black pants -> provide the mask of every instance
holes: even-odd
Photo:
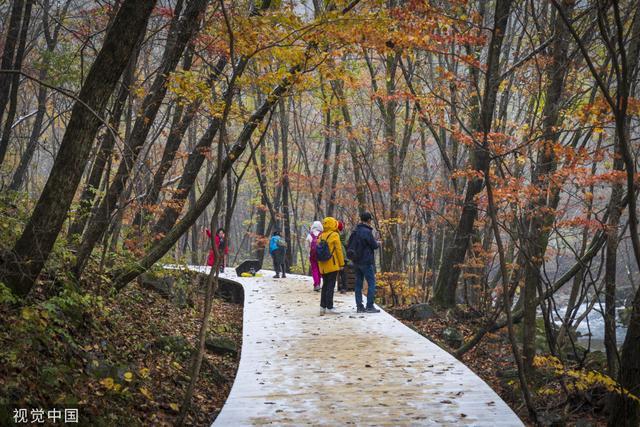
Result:
[[[322,275],[323,279],[321,294],[321,299],[320,304],[321,308],[332,309],[333,307],[333,298],[335,285],[338,271],[327,273]]]
[[[274,268],[276,273],[276,275],[278,275],[282,274],[282,276],[285,276],[286,271],[285,268],[285,264],[283,263],[279,264],[275,264]]]
[[[272,256],[274,268],[276,275],[280,275],[280,272],[284,278],[286,272],[285,259],[285,255],[284,250],[280,249],[279,249],[272,254]]]
[[[347,288],[346,269],[343,268],[343,269],[339,271],[338,276],[337,283],[338,291],[342,292],[347,290]]]

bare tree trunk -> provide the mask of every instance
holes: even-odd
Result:
[[[1,67],[5,70],[12,69],[14,64],[15,50],[19,40],[24,6],[24,0],[14,0],[11,7],[11,11],[7,28],[7,34],[4,42],[3,53],[1,61]],[[0,73],[0,122],[1,124],[9,97],[11,85],[14,80],[14,76],[9,74],[4,74]],[[6,146],[0,146],[0,164],[2,164],[7,150]]]
[[[288,145],[289,139],[289,116],[287,108],[285,106],[285,101],[282,97],[279,102],[281,139],[282,145],[282,157],[283,161],[282,172],[282,210],[285,239],[288,249],[286,252],[286,268],[289,273],[292,265],[294,265],[294,256],[291,231],[290,218],[290,193],[289,170],[289,149]]]
[[[15,191],[19,191],[22,187],[29,165],[39,143],[46,110],[46,103],[48,92],[47,87],[41,86],[38,91],[37,101],[38,103],[37,111],[30,137],[24,152],[21,157],[19,164],[13,176],[8,190]],[[46,65],[41,68],[38,78],[42,81],[46,79],[47,69]]]
[[[620,385],[625,390],[617,392],[613,399],[608,425],[611,427],[617,427],[621,426],[630,427],[634,427],[640,425],[640,405],[637,401],[638,392],[640,385],[640,288],[636,292],[632,305],[632,313],[629,322],[628,329],[622,349],[620,362],[619,381]],[[628,395],[629,392],[635,395],[635,400]]]
[[[353,131],[353,126],[351,116],[344,95],[343,85],[342,82],[336,81],[332,81],[331,84],[333,90],[340,103],[340,107],[345,124],[347,135],[348,147],[352,162],[354,178],[354,182],[356,189],[356,197],[359,211],[363,213],[366,209],[366,200],[365,193],[366,183],[363,181],[361,171],[361,166],[358,160],[357,148],[359,143],[355,138]]]
[[[16,73],[12,75],[11,90],[9,102],[9,108],[5,120],[0,142],[0,164],[2,164],[6,155],[10,141],[10,137],[17,109],[18,99],[18,92],[20,80],[20,75]],[[34,0],[27,0],[24,10],[18,45],[13,66],[13,70],[21,70],[25,51],[26,41],[28,34],[29,24],[31,16],[31,12]],[[0,118],[3,116],[0,113]]]
[[[149,208],[148,207],[157,203],[166,175],[170,170],[185,133],[196,113],[198,109],[200,102],[196,102],[184,108],[182,101],[178,101],[173,114],[172,123],[169,131],[169,135],[165,144],[160,164],[153,177],[151,185],[147,190],[144,198],[141,203],[141,207],[136,214],[133,224],[141,228],[148,223]],[[190,69],[192,54],[190,51],[185,57],[183,67],[185,71]]]
[[[256,236],[259,241],[256,245],[255,250],[255,258],[259,260],[262,263],[264,257],[265,249],[263,242],[266,237],[266,209],[270,204],[264,184],[260,184],[261,198],[261,204],[262,208],[258,210],[258,219],[256,225]],[[259,148],[260,152],[260,165],[258,168],[257,163],[253,162],[256,169],[256,175],[259,183],[263,183],[266,181],[266,177],[264,173],[266,165],[266,153],[264,144],[260,144]]]
[[[333,166],[331,183],[329,200],[328,201],[326,211],[328,216],[333,216],[334,214],[336,203],[336,189],[340,170],[341,156],[341,151],[342,143],[338,128],[339,128],[339,123],[337,120],[334,124],[334,131],[333,133],[335,140],[334,165]]]
[[[603,314],[604,322],[604,343],[606,352],[608,372],[612,378],[616,378],[619,367],[619,355],[617,346],[616,327],[616,289],[617,253],[619,242],[618,229],[622,211],[621,201],[623,191],[621,183],[615,182],[612,186],[612,190],[609,210],[610,216],[607,225],[607,236],[605,262],[605,274],[604,278],[605,286],[605,310]],[[613,169],[621,171],[624,166],[617,146],[615,150]]]
[[[202,232],[196,221],[191,228],[191,263],[198,266],[201,262],[200,251],[200,236]],[[188,135],[189,149],[194,149],[196,142],[196,123],[192,123],[188,130]],[[189,194],[189,199],[190,209],[193,209],[196,203],[196,187],[194,186]]]
[[[557,159],[553,147],[559,137],[557,127],[560,122],[560,110],[564,96],[564,84],[569,64],[569,57],[568,53],[570,36],[560,17],[557,15],[553,26],[556,35],[551,50],[552,62],[547,71],[549,84],[547,88],[543,113],[543,144],[539,151],[531,182],[540,188],[541,195],[533,200],[529,207],[530,217],[524,235],[523,247],[527,253],[527,262],[525,266],[525,280],[523,292],[524,306],[524,314],[522,336],[524,367],[528,377],[532,374],[535,352],[537,293],[540,285],[540,271],[548,243],[550,232],[555,216],[548,208],[555,210],[558,204],[560,188],[554,184],[551,176],[557,169]],[[562,12],[570,16],[573,9],[573,1],[563,1]]]
[[[147,194],[143,203],[145,205],[152,205],[158,202],[159,197],[165,177],[173,164],[176,153],[180,145],[185,132],[196,115],[202,101],[198,101],[188,106],[184,114],[180,114],[180,118],[176,116],[169,135],[164,151],[160,166],[156,172],[153,179],[153,183]],[[227,58],[221,57],[216,64],[209,79],[212,85],[218,79],[227,64]],[[143,208],[136,216],[133,224],[146,225],[149,220],[140,215],[147,210]],[[191,53],[189,56],[189,63],[185,58],[185,69],[190,69]],[[215,136],[215,132],[206,134],[212,141]],[[202,162],[199,163],[198,170],[200,169]],[[184,110],[179,105],[178,110]],[[186,192],[190,195],[190,190]],[[204,153],[199,152],[200,156]]]
[[[140,38],[125,70],[119,90],[115,100],[112,115],[109,122],[114,132],[107,132],[102,138],[98,152],[91,167],[90,173],[79,199],[79,211],[69,230],[71,236],[82,234],[91,213],[96,194],[105,173],[106,167],[111,164],[110,160],[113,153],[113,149],[116,143],[115,132],[120,126],[121,119],[129,93],[130,87],[135,76],[135,69],[144,33],[142,33]],[[105,178],[105,189],[108,185],[108,173]]]
[[[214,252],[215,261],[207,277],[206,286],[203,315],[198,336],[198,345],[197,350],[193,357],[190,380],[176,424],[178,426],[183,425],[188,411],[193,393],[199,377],[203,358],[206,338],[214,296],[218,285],[218,279],[220,271],[220,267],[223,256],[212,237],[210,245]],[[219,227],[218,220],[219,214],[222,204],[222,193],[221,189],[222,179],[218,179],[216,191],[217,197],[214,211],[211,219],[210,226],[210,230],[215,230]],[[222,136],[218,146],[217,164],[215,169],[220,171],[222,166],[223,146]]]
[[[533,405],[527,381],[526,373],[514,331],[511,310],[512,303],[510,297],[507,264],[505,253],[500,234],[495,205],[490,178],[488,163],[485,172],[487,193],[488,197],[488,209],[494,235],[498,249],[499,258],[503,287],[502,292],[504,308],[507,320],[508,334],[515,363],[516,363],[521,392],[529,413],[533,421],[537,422],[537,417],[535,409]]]
[[[329,162],[331,151],[331,108],[328,107],[328,101],[325,94],[324,86],[321,86],[321,90],[324,104],[327,105],[326,111],[323,116],[324,122],[324,152],[322,160],[322,166],[318,192],[315,207],[315,218],[318,219],[323,216],[322,209],[322,204],[325,186],[327,179],[329,167]]]
[[[400,197],[399,193],[400,179],[399,173],[396,122],[396,114],[397,102],[395,98],[396,84],[396,75],[400,53],[386,55],[385,62],[385,80],[386,100],[381,108],[384,124],[383,128],[384,142],[387,154],[387,165],[389,177],[389,220],[388,228],[384,234],[384,239],[381,250],[381,268],[382,272],[393,271],[398,271],[397,258],[400,252],[396,244],[400,242],[398,224],[400,212]]]

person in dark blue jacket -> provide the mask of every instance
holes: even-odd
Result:
[[[357,225],[355,229],[352,233],[347,244],[347,257],[353,262],[356,275],[355,292],[355,296],[357,312],[362,313],[377,313],[381,310],[374,308],[374,303],[376,287],[375,280],[375,256],[374,251],[379,248],[379,242],[373,237],[373,228],[371,227],[372,215],[368,212],[363,212],[360,216],[361,223]],[[368,287],[366,308],[363,304],[362,296],[363,280],[367,281]]]

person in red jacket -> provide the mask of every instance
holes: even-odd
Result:
[[[218,251],[222,256],[220,264],[220,273],[224,272],[225,265],[226,255],[228,255],[228,245],[224,229],[220,227],[216,232],[214,240],[215,244],[218,249]],[[213,266],[215,263],[215,254],[213,248],[210,248],[207,263],[208,266]],[[207,235],[211,240],[211,232],[208,228],[204,230],[206,230]]]

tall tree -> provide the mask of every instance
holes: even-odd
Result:
[[[109,179],[107,168],[113,155],[113,151],[116,143],[116,134],[113,132],[105,132],[101,139],[99,147],[90,169],[89,175],[80,196],[78,213],[71,225],[69,231],[69,235],[73,236],[82,234],[90,217],[92,208],[95,208],[94,201],[101,183],[104,178],[104,186],[107,186]],[[132,83],[134,82],[136,65],[143,39],[144,33],[142,33],[122,77],[120,86],[116,96],[109,120],[110,127],[114,129],[119,129],[125,109],[127,100],[130,96]]]
[[[25,0],[16,0],[12,2],[8,25],[7,26],[7,33],[5,37],[2,55],[0,65],[3,70],[9,70],[13,68],[14,63],[15,51],[19,38],[25,4]],[[0,122],[1,124],[9,97],[11,84],[14,80],[14,76],[6,73],[0,73]],[[8,147],[0,146],[0,165],[3,161]]]
[[[555,216],[554,212],[559,203],[560,189],[553,179],[553,173],[557,170],[558,162],[555,147],[559,138],[558,126],[561,122],[561,111],[564,101],[564,85],[569,66],[569,43],[571,36],[557,13],[553,25],[555,36],[550,53],[551,61],[546,71],[547,85],[542,122],[542,134],[532,178],[532,185],[538,189],[538,197],[533,197],[529,207],[529,219],[523,231],[524,238],[523,245],[527,260],[525,265],[523,297],[524,301],[524,314],[522,334],[524,365],[526,373],[530,376],[535,355],[536,315],[538,289],[542,289],[540,281],[540,271],[550,236]],[[574,2],[565,0],[562,5],[562,12],[571,17]]]
[[[284,232],[288,250],[286,255],[287,259],[286,265],[288,270],[294,263],[294,249],[291,232],[290,203],[289,160],[289,118],[288,109],[285,103],[285,99],[281,98],[279,102],[280,121],[280,125],[282,148],[282,158],[283,162],[282,171],[282,211]],[[289,102],[293,99],[289,97]]]
[[[12,80],[10,81],[9,108],[5,118],[3,131],[0,137],[0,164],[3,163],[9,145],[11,132],[13,127],[13,123],[16,114],[18,101],[18,90],[20,82],[20,74],[16,73],[8,77]],[[24,6],[21,23],[18,44],[13,64],[10,68],[15,71],[21,71],[24,57],[32,8],[35,0],[27,0]],[[4,108],[3,102],[4,94],[0,96],[0,119],[2,116],[2,111]],[[0,87],[0,92],[3,90]]]
[[[498,90],[500,82],[500,60],[502,44],[504,39],[512,4],[512,0],[496,0],[494,15],[494,22],[489,43],[484,89],[478,116],[471,126],[472,131],[480,135],[481,141],[474,141],[470,156],[470,168],[480,174],[468,180],[462,212],[452,238],[445,249],[434,290],[433,301],[446,308],[455,306],[457,284],[460,273],[460,266],[464,261],[478,211],[477,195],[481,192],[485,182],[481,176],[489,161],[488,144],[488,135],[491,131]]]

